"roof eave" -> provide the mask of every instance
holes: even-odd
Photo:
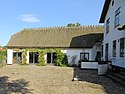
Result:
[[[29,48],[38,48],[42,49],[47,48],[72,48],[79,49],[88,48],[92,48],[94,46],[82,47],[62,47],[58,46],[52,47],[46,47],[34,46],[5,46],[9,49],[10,47],[11,49],[16,48],[22,49]]]
[[[107,12],[108,11],[111,0],[105,0],[104,6],[102,12],[99,22],[100,23],[104,23]]]

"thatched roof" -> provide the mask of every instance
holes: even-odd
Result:
[[[21,48],[25,47],[27,48],[31,47],[38,48],[50,48],[54,47],[59,48],[57,47],[66,48],[92,48],[95,43],[96,42],[101,40],[103,36],[103,27],[101,26],[82,26],[78,27],[61,27],[45,28],[25,29],[20,32],[17,33],[11,36],[11,38],[7,45],[7,47],[16,47]]]

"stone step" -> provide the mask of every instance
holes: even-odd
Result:
[[[114,76],[124,81],[125,81],[125,75],[122,75],[121,73],[119,74],[111,74]]]
[[[120,74],[125,76],[125,72],[120,72]]]
[[[124,86],[125,86],[125,81],[119,77],[113,74],[108,74],[107,77],[113,80],[118,83],[119,83]]]

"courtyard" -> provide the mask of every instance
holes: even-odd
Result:
[[[45,66],[41,67],[34,65],[9,65],[2,67],[0,70],[0,94],[125,94],[125,88],[119,84],[115,82],[104,76],[98,76],[97,74],[97,70],[80,70],[79,68],[65,67],[61,67],[50,65]],[[73,79],[73,77],[76,77],[80,80],[78,81],[72,81]]]

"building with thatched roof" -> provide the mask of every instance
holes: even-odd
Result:
[[[103,37],[103,27],[101,26],[81,26],[77,27],[62,27],[44,28],[39,28],[25,29],[11,36],[11,38],[8,43],[7,45],[8,51],[7,49],[8,54],[7,59],[7,64],[11,64],[19,62],[21,62],[22,56],[23,56],[21,50],[27,49],[26,52],[27,53],[26,60],[27,63],[38,63],[39,53],[36,51],[35,50],[31,51],[31,49],[53,49],[59,48],[63,50],[62,51],[64,54],[65,52],[68,57],[69,64],[70,63],[71,63],[73,59],[74,55],[75,56],[75,60],[74,58],[75,63],[79,63],[77,62],[81,59],[79,58],[86,58],[89,60],[95,60],[96,54],[101,51],[101,44]],[[53,63],[54,53],[48,51],[45,55],[44,57],[47,63]],[[14,59],[14,58],[16,58],[15,62]]]

